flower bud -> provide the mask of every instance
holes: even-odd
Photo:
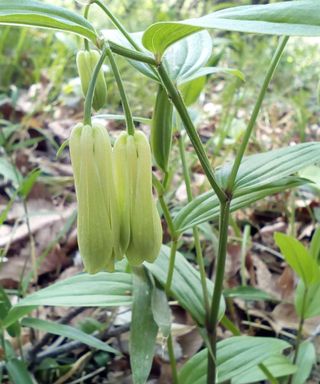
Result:
[[[96,50],[89,50],[91,51],[84,50],[80,50],[77,54],[76,62],[81,82],[82,89],[84,96],[86,96],[91,78],[95,67],[98,62],[100,58],[100,53]],[[93,102],[92,107],[97,111],[103,107],[106,101],[107,93],[107,88],[104,76],[102,69],[100,69],[98,75],[94,92]]]
[[[162,229],[161,222],[152,193],[151,151],[147,138],[143,133],[137,131],[133,136],[126,133],[121,134],[115,144],[114,151],[114,161],[116,172],[116,189],[119,200],[121,222],[120,227],[121,237],[121,247],[125,252],[129,262],[132,265],[139,265],[144,261],[153,262],[158,256],[162,242]]]
[[[74,127],[71,133],[69,145],[72,165],[74,173],[75,186],[78,204],[78,241],[80,253],[82,257],[85,269],[89,273],[96,273],[104,269],[111,271],[114,269],[114,259],[121,256],[119,249],[119,218],[118,207],[116,203],[113,171],[112,166],[112,151],[108,133],[103,126],[94,122],[92,126],[88,125],[79,124]]]

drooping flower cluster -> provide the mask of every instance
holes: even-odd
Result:
[[[145,261],[153,262],[159,254],[162,241],[162,231],[161,222],[152,192],[151,152],[147,137],[141,132],[136,132],[133,136],[123,132],[116,141],[113,151],[111,146],[108,133],[102,125],[94,122],[92,126],[79,124],[73,128],[70,138],[70,151],[78,203],[78,242],[85,269],[89,273],[95,273],[102,270],[112,271],[116,260],[126,255],[130,264],[137,265]]]

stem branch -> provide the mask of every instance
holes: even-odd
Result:
[[[194,226],[193,233],[196,251],[197,263],[199,267],[202,288],[204,303],[205,310],[207,319],[208,319],[210,308],[209,298],[206,279],[206,274],[201,246],[198,228]],[[186,188],[188,200],[189,202],[193,200],[193,197],[191,187],[190,172],[189,174],[185,153],[185,147],[183,138],[181,134],[179,136],[179,149],[181,161],[182,162],[183,172]]]
[[[190,117],[190,116],[182,98],[178,90],[170,78],[163,64],[161,62],[158,67],[158,72],[161,79],[173,103],[179,114],[194,148],[205,173],[210,184],[217,195],[221,203],[227,201],[227,196],[221,188],[216,180],[209,160],[202,144],[199,136]]]
[[[255,105],[247,127],[238,152],[228,179],[227,192],[231,194],[232,193],[236,177],[243,157],[249,141],[251,135],[256,122],[257,117],[259,112],[270,82],[280,60],[285,47],[287,42],[289,38],[288,36],[281,37],[275,52],[268,68],[267,73],[260,91]]]
[[[89,85],[87,93],[85,98],[84,109],[84,124],[87,125],[91,125],[91,113],[92,105],[97,78],[100,70],[107,54],[107,50],[110,49],[106,46],[105,46],[102,51],[101,56],[99,60],[94,69]]]
[[[230,209],[230,202],[229,200],[221,204],[220,211],[219,240],[219,246],[216,264],[215,267],[215,273],[214,290],[212,298],[211,309],[208,326],[208,335],[214,358],[216,355],[217,328],[220,303],[222,294],[224,274],[227,249],[228,229]],[[216,361],[208,354],[208,361],[207,384],[215,384],[216,380]]]
[[[110,46],[108,46],[107,51],[107,55],[110,62],[111,66],[119,91],[123,108],[124,110],[127,130],[128,134],[133,135],[135,130],[132,114],[126,94],[120,74],[116,63],[114,59],[113,54],[110,48]]]

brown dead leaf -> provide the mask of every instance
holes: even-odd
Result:
[[[70,216],[74,210],[74,206],[69,206],[71,207],[60,209],[55,208],[50,211],[40,208],[35,211],[29,210],[29,216],[30,228],[32,234],[42,229],[47,226],[51,225],[58,222],[62,223],[66,221]],[[15,243],[26,239],[29,234],[27,223],[23,223],[18,225],[16,229],[11,232],[10,234],[0,237],[0,247],[5,247],[9,244],[11,245]]]
[[[281,295],[282,299],[285,299],[289,301],[293,301],[295,289],[296,277],[291,267],[287,266],[286,266],[283,271],[283,272],[277,280],[276,282],[276,286],[278,290]]]
[[[240,270],[241,264],[241,245],[238,243],[230,243],[229,245],[228,243],[227,254],[225,272],[225,278],[227,281],[234,277],[238,272]]]
[[[281,296],[278,289],[276,284],[277,276],[273,275],[269,270],[266,264],[257,256],[253,254],[252,257],[253,264],[255,269],[256,281],[256,287],[269,293],[276,298],[280,300]]]

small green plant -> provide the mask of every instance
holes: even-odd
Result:
[[[171,21],[152,24],[141,34],[131,34],[101,0],[88,1],[84,8],[84,17],[66,9],[33,0],[2,0],[0,4],[0,23],[54,29],[79,35],[85,40],[85,50],[78,53],[77,62],[85,100],[83,121],[73,129],[69,142],[78,203],[78,241],[86,272],[55,284],[27,296],[11,307],[5,291],[1,291],[1,345],[5,352],[6,368],[13,383],[31,383],[32,379],[26,363],[17,357],[6,339],[6,332],[18,337],[21,325],[72,338],[109,353],[121,353],[98,339],[72,327],[24,316],[39,305],[88,306],[114,307],[132,305],[132,318],[130,334],[130,360],[134,384],[144,384],[149,376],[154,355],[157,332],[161,332],[165,338],[171,366],[173,384],[248,383],[265,380],[276,383],[279,377],[287,377],[290,383],[302,383],[305,378],[299,365],[303,358],[303,351],[310,350],[310,344],[301,343],[303,321],[319,312],[313,298],[319,297],[319,233],[315,237],[308,252],[295,240],[277,233],[276,240],[288,262],[301,278],[297,291],[296,308],[301,320],[292,361],[283,353],[293,349],[288,342],[280,339],[242,335],[226,315],[223,287],[230,213],[272,194],[305,184],[306,180],[295,175],[301,169],[320,161],[320,143],[310,142],[244,157],[264,98],[290,36],[320,36],[320,16],[317,3],[312,0],[300,0],[257,6],[236,7],[215,12],[201,17],[177,22]],[[205,85],[205,75],[222,72],[237,76],[236,87],[244,75],[235,69],[206,66],[211,55],[212,39],[206,29],[214,29],[280,36],[256,99],[251,116],[233,161],[214,170],[187,107],[194,102]],[[152,157],[147,137],[135,127],[136,118],[132,116],[129,100],[115,58],[116,54],[126,58],[135,69],[157,84],[157,93],[151,127],[151,146],[154,160],[159,169],[159,177],[152,176]],[[179,370],[174,357],[170,307],[167,301],[171,298],[177,300],[193,319],[203,339],[204,349],[197,353]],[[112,148],[107,131],[92,115],[92,107],[97,111],[105,105],[107,90],[101,67],[107,59],[120,94],[127,131],[122,132]],[[189,203],[174,212],[170,211],[165,193],[170,183],[170,159],[174,127],[178,132],[178,149]],[[198,226],[210,220],[218,222],[219,236],[214,282],[207,277],[201,248]],[[191,188],[191,179],[186,162],[184,137],[188,137],[212,190],[194,197]],[[90,7],[96,4],[117,29],[103,38],[90,22]],[[180,236],[189,229],[193,232],[198,270],[177,251]],[[169,243],[163,246],[160,216],[152,190],[152,182],[157,192],[161,213],[168,229]],[[219,322],[234,335],[218,342],[217,331]],[[124,256],[128,259],[124,267],[116,262]],[[225,135],[222,131],[217,151],[222,147]]]

